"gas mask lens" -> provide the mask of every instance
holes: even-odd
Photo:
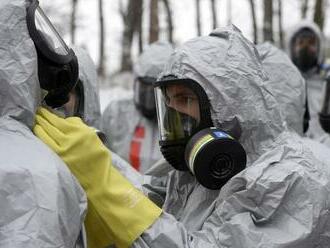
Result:
[[[160,141],[167,141],[183,139],[190,137],[194,133],[198,127],[200,122],[200,114],[199,101],[197,96],[191,89],[186,86],[178,84],[170,84],[166,86],[160,86],[155,88],[156,104],[157,109],[158,113],[158,120],[160,131]]]
[[[45,42],[51,50],[59,55],[63,55],[65,56],[69,54],[69,49],[56,30],[42,10],[39,6],[36,8],[35,15],[35,23],[37,31],[38,31],[44,40]]]

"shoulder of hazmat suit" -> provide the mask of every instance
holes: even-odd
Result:
[[[287,129],[278,104],[267,85],[268,78],[263,69],[254,45],[244,38],[240,31],[233,27],[215,30],[210,36],[195,38],[185,43],[173,53],[162,75],[173,75],[180,79],[188,78],[198,82],[205,91],[211,104],[211,115],[214,125],[226,131],[236,127],[240,136],[239,140],[246,150],[247,158],[247,168],[233,177],[219,190],[209,190],[198,183],[194,176],[188,172],[171,171],[166,186],[166,197],[162,206],[162,213],[152,225],[145,229],[131,245],[133,247],[204,247],[270,247],[274,248],[295,247],[299,248],[316,247],[329,247],[330,227],[329,213],[330,191],[329,173],[323,170],[323,166],[303,144],[300,137]],[[110,223],[114,212],[109,215],[99,216]],[[89,176],[87,168],[84,175],[78,178],[84,181]]]
[[[97,74],[96,70],[95,65],[90,56],[86,50],[82,48],[77,47],[73,49],[78,59],[79,67],[79,79],[83,85],[84,99],[84,109],[83,118],[86,124],[87,124],[98,129],[100,128],[101,113],[100,112],[99,88]]]
[[[34,124],[34,118],[35,112],[41,100],[41,91],[39,85],[37,69],[37,55],[33,42],[29,36],[25,20],[26,12],[26,0],[1,0],[0,5],[0,79],[1,83],[0,94],[0,151],[1,155],[0,168],[0,247],[8,248],[17,247],[27,248],[46,247],[75,247],[82,225],[87,205],[85,194],[75,179],[58,156],[33,135],[31,129]]]
[[[322,75],[321,67],[324,62],[325,58],[325,40],[319,28],[315,23],[305,20],[304,20],[293,28],[288,38],[287,47],[288,52],[290,57],[292,58],[292,44],[296,36],[301,30],[306,28],[314,32],[319,42],[319,47],[317,59],[317,66],[313,68],[306,72],[302,72],[303,77],[305,78],[307,87],[308,103],[311,120],[310,121],[307,136],[323,143],[330,147],[330,137],[322,128],[319,122],[319,118],[318,114],[321,110],[324,93],[323,91],[325,83],[324,75]]]
[[[102,115],[102,129],[106,134],[109,144],[110,149],[126,160],[135,168],[143,173],[161,158],[161,154],[158,144],[158,128],[156,118],[151,119],[144,116],[138,106],[134,97],[132,98],[121,99],[111,102]],[[147,48],[140,56],[134,66],[134,76],[136,80],[147,78],[156,80],[173,50],[172,45],[166,42],[155,42]],[[135,91],[134,95],[139,94]],[[133,90],[138,91],[138,89]]]
[[[319,142],[303,136],[303,121],[305,109],[306,90],[305,81],[299,71],[285,53],[269,43],[265,43],[263,44],[257,45],[257,49],[261,58],[262,64],[269,77],[269,87],[279,103],[283,116],[286,121],[289,128],[290,129],[302,136],[302,141],[312,152],[319,160],[325,164],[325,169],[330,170],[330,149],[325,145]]]

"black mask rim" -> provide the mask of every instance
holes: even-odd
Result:
[[[39,1],[37,0],[32,0],[29,6],[27,7],[26,20],[27,25],[29,34],[35,45],[38,55],[41,55],[53,63],[60,65],[64,65],[70,63],[70,61],[72,61],[75,56],[73,50],[68,48],[68,54],[66,55],[61,55],[53,52],[52,50],[46,42],[44,42],[44,39],[38,30],[37,30],[35,22],[35,14],[36,10],[39,6]],[[57,33],[59,37],[61,36]],[[57,32],[56,30],[53,31]]]

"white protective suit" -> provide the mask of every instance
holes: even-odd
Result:
[[[221,190],[209,190],[200,185],[189,172],[171,171],[165,183],[161,178],[140,176],[130,168],[119,164],[121,172],[137,186],[142,188],[147,196],[163,208],[163,215],[135,241],[132,247],[211,248],[219,247],[252,248],[262,247],[273,248],[295,248],[328,247],[330,240],[330,175],[302,142],[300,137],[287,129],[278,105],[267,85],[268,78],[262,67],[259,57],[254,46],[234,26],[215,30],[211,36],[200,37],[187,41],[173,53],[162,75],[174,75],[179,78],[190,78],[199,83],[207,94],[211,104],[211,114],[214,126],[227,129],[235,125],[240,127],[241,131],[240,141],[247,153],[248,161],[246,169],[232,178]]]
[[[110,102],[102,116],[102,131],[106,134],[110,149],[128,162],[139,171],[143,173],[147,170],[162,157],[158,143],[159,133],[156,118],[152,119],[148,119],[141,114],[134,103],[133,98],[125,98]],[[172,45],[166,42],[156,42],[149,46],[139,57],[134,69],[135,78],[144,77],[157,78],[163,67],[173,50]]]
[[[325,163],[330,172],[330,149],[325,145],[308,137],[304,137],[303,128],[303,121],[305,110],[305,106],[306,88],[305,81],[301,74],[285,53],[269,43],[265,43],[257,46],[257,49],[261,58],[264,69],[267,72],[270,79],[269,84],[272,94],[274,95],[278,102],[282,111],[283,116],[287,123],[289,128],[303,137],[303,143],[312,151],[316,158]]]
[[[321,32],[317,25],[315,23],[305,20],[301,22],[292,30],[288,39],[288,52],[290,57],[292,58],[292,46],[294,39],[299,31],[300,31],[304,28],[308,28],[314,32],[318,38],[320,46],[318,56],[318,66],[306,72],[301,72],[306,81],[307,86],[308,102],[309,110],[311,119],[309,123],[309,128],[307,132],[307,136],[313,139],[321,142],[330,147],[330,135],[325,132],[322,128],[319,122],[319,118],[318,113],[321,111],[322,103],[324,96],[325,76],[325,72],[322,72],[322,66],[324,62],[325,56],[325,41]]]
[[[87,204],[85,194],[76,180],[71,174],[62,160],[33,134],[31,130],[34,124],[34,115],[41,101],[41,91],[39,85],[37,69],[37,54],[34,44],[29,35],[26,22],[26,5],[30,2],[23,0],[0,0],[0,150],[1,154],[0,169],[0,248],[32,248],[57,247],[70,248],[75,246],[81,230]],[[79,240],[77,246],[82,245]]]

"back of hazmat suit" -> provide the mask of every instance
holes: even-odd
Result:
[[[330,135],[324,132],[319,122],[319,112],[321,111],[322,103],[324,97],[325,79],[325,75],[326,73],[323,68],[324,67],[325,51],[325,41],[319,27],[314,23],[306,20],[301,22],[291,31],[291,35],[289,37],[287,46],[290,57],[300,70],[302,74],[306,81],[307,87],[308,104],[310,116],[309,128],[307,132],[307,136],[311,138],[321,142],[330,147]],[[306,32],[306,30],[314,34],[317,40],[318,44],[318,49],[315,55],[315,63],[310,65],[304,69],[303,68],[304,60],[309,61],[313,61],[312,55],[307,55],[303,54],[298,58],[299,54],[296,54],[294,45],[297,37],[303,32]]]
[[[269,43],[265,43],[263,44],[257,45],[257,49],[261,58],[262,64],[269,77],[269,84],[272,94],[274,95],[278,102],[282,111],[283,116],[287,123],[288,128],[302,136],[303,143],[312,151],[316,158],[325,163],[328,169],[330,169],[330,149],[325,145],[319,142],[306,137],[304,137],[303,128],[305,110],[306,88],[305,81],[298,69],[293,64],[289,58],[285,53]]]
[[[172,45],[166,42],[156,42],[145,49],[138,59],[134,67],[135,82],[134,83],[134,99],[128,98],[119,99],[111,102],[105,110],[102,116],[102,131],[106,134],[110,149],[131,164],[134,168],[143,173],[156,162],[161,158],[161,154],[159,150],[158,141],[158,129],[156,117],[156,110],[152,83],[156,80],[173,50]]]
[[[73,247],[83,245],[78,241],[87,205],[86,197],[81,187],[60,158],[37,138],[33,134],[31,130],[34,124],[35,113],[42,100],[42,93],[39,82],[38,73],[38,58],[35,46],[28,32],[26,17],[27,13],[26,9],[33,1],[19,0],[1,0],[0,5],[0,149],[1,154],[0,169],[0,247],[6,248],[66,247]]]
[[[226,141],[227,146],[221,146],[221,151],[228,150],[228,146],[237,145],[230,151],[234,154],[238,152],[236,148],[245,150],[246,159],[245,163],[235,165],[230,161],[216,160],[214,171],[220,180],[226,171],[242,164],[247,167],[231,177],[220,189],[212,190],[207,187],[200,174],[209,179],[208,171],[210,164],[204,162],[210,158],[206,157],[199,160],[201,167],[196,167],[198,153],[179,164],[174,163],[176,157],[182,156],[179,145],[183,145],[186,152],[196,136],[205,129],[192,134],[188,142],[178,144],[178,149],[167,155],[164,142],[159,143],[164,155],[170,164],[179,169],[170,172],[166,182],[147,176],[142,176],[130,167],[120,168],[121,173],[129,179],[133,184],[144,192],[144,196],[135,191],[109,164],[109,153],[90,131],[75,119],[65,121],[43,110],[35,131],[40,138],[59,153],[83,185],[97,215],[96,221],[109,231],[108,241],[113,241],[120,247],[172,247],[176,248],[191,247],[199,248],[224,247],[254,247],[291,248],[328,247],[330,234],[330,176],[323,165],[301,141],[301,137],[288,129],[278,103],[269,87],[268,77],[264,70],[255,46],[245,38],[235,26],[215,30],[208,36],[191,39],[175,50],[156,84],[156,99],[161,137],[171,137],[172,146],[180,136],[175,134],[190,135],[191,126],[197,123],[210,123],[202,119],[208,115],[213,130],[223,130],[214,132],[217,137]],[[198,116],[197,108],[192,108],[188,115],[179,114],[178,107],[183,95],[193,106],[198,98],[200,111]],[[71,130],[77,140],[70,145],[64,135],[56,135],[62,130]],[[213,138],[206,136],[201,140],[195,140],[199,147],[208,148],[207,143]],[[85,161],[97,155],[101,158],[91,166]],[[90,146],[81,141],[87,137],[95,142],[96,146]],[[180,90],[180,94],[172,94],[174,89]],[[198,95],[190,93],[198,89]],[[152,200],[152,204],[146,200],[146,196]],[[161,212],[157,209],[156,205],[162,208]],[[70,157],[66,148],[70,148]],[[53,130],[47,135],[46,130]],[[81,131],[76,133],[76,127]]]

